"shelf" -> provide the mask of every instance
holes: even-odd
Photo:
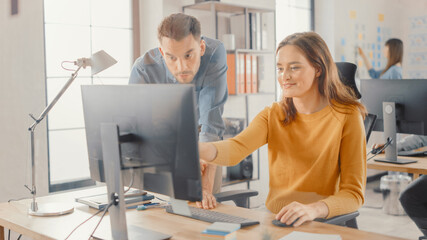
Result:
[[[252,8],[241,5],[223,3],[218,1],[204,1],[206,2],[201,2],[190,5],[187,5],[183,7],[183,9],[187,9],[185,8],[197,10],[212,11],[212,5],[216,12],[221,12],[235,14],[243,14],[245,13],[245,9],[249,12],[257,12],[264,13],[269,12],[273,12],[276,10],[273,8]]]
[[[232,50],[227,50],[227,63],[228,67],[227,76],[227,83],[229,91],[236,94],[229,94],[230,98],[233,98],[234,102],[239,104],[238,108],[243,112],[244,110],[245,127],[247,127],[249,118],[250,105],[263,98],[268,99],[275,99],[277,89],[275,84],[266,83],[262,81],[269,81],[276,78],[276,73],[271,66],[275,66],[275,11],[275,7],[263,6],[259,7],[229,3],[225,3],[218,1],[196,1],[196,3],[188,5],[182,7],[182,11],[191,15],[198,16],[205,21],[208,26],[207,31],[203,35],[210,38],[219,39],[225,34],[233,34],[235,43]],[[223,186],[227,186],[235,184],[246,183],[249,190],[250,182],[259,180],[260,172],[260,150],[256,150],[253,154],[257,155],[253,160],[253,174],[254,178],[237,180],[223,179]],[[258,92],[261,88],[262,92]]]

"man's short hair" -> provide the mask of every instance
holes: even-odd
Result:
[[[170,15],[164,19],[161,23],[158,28],[158,39],[160,43],[163,37],[165,37],[173,39],[179,41],[186,37],[191,33],[196,40],[200,39],[201,33],[201,28],[200,23],[195,17],[191,16],[181,13],[176,13]]]

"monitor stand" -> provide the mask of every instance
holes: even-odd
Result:
[[[124,200],[124,196],[120,162],[121,156],[119,142],[119,130],[117,125],[112,123],[101,123],[101,129],[102,149],[107,189],[107,195],[112,201],[115,200],[115,203],[108,209],[110,217],[111,234],[99,232],[95,234],[94,238],[103,239],[151,239],[168,239],[172,236],[131,225],[128,229],[126,221],[126,209]],[[106,236],[101,236],[105,234]]]
[[[396,122],[396,109],[395,102],[383,102],[383,108],[384,136],[386,143],[388,138],[391,138],[392,140],[388,147],[385,150],[385,158],[376,158],[375,161],[379,162],[383,162],[397,164],[405,164],[418,162],[414,160],[398,158],[397,155]]]

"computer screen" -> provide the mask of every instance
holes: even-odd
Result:
[[[373,131],[383,131],[383,111],[382,102],[395,102],[396,104],[397,133],[403,133],[421,135],[427,135],[427,109],[426,105],[427,101],[427,80],[423,79],[406,79],[394,80],[372,79],[362,79],[360,84],[362,95],[362,102],[367,108],[369,113],[372,113],[378,115]]]
[[[82,86],[83,105],[91,178],[97,181],[105,181],[104,174],[102,143],[100,128],[101,123],[115,123],[119,128],[121,160],[120,164],[124,177],[124,184],[128,185],[133,177],[134,182],[133,187],[168,195],[176,199],[183,199],[193,201],[200,201],[202,197],[201,188],[201,181],[198,150],[198,136],[195,113],[195,94],[193,85],[173,84],[143,84],[139,85],[94,85]]]
[[[377,115],[377,119],[373,131],[384,131],[385,135],[400,133],[423,135],[427,135],[427,79],[362,79],[360,82],[361,94],[362,96],[361,101],[367,108],[368,112]],[[387,102],[394,103],[395,109],[391,112],[391,108],[383,109],[383,102]],[[383,111],[389,112],[395,123],[388,123],[389,116],[384,119]],[[393,143],[386,151],[395,148],[396,141],[393,141]],[[386,138],[392,136],[385,136]],[[395,136],[392,138],[396,140]]]

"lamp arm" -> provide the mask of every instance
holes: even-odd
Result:
[[[32,170],[32,185],[30,189],[26,184],[25,186],[30,192],[33,196],[32,195],[33,200],[30,208],[33,212],[37,212],[38,208],[36,201],[36,195],[35,166],[35,153],[34,132],[36,127],[45,117],[57,102],[72,83],[75,79],[79,70],[80,70],[82,66],[80,64],[72,75],[50,104],[46,107],[37,119],[31,114],[29,114],[34,121],[28,129],[30,132],[30,155]]]
[[[50,111],[57,102],[68,88],[70,86],[77,76],[78,71],[80,70],[82,66],[78,66],[78,67],[66,83],[58,93],[52,101],[43,111],[37,119],[31,114],[30,113],[30,117],[34,120],[34,123],[29,127],[29,131],[34,131],[35,128],[39,122],[41,122]]]

